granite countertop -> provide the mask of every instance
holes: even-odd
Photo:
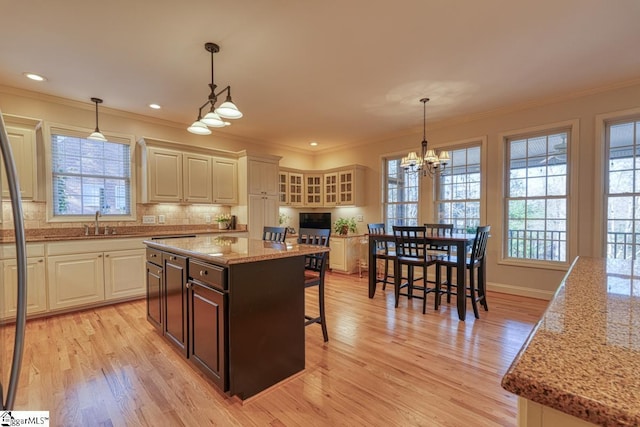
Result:
[[[502,380],[503,388],[527,399],[602,426],[623,426],[640,425],[640,323],[640,264],[633,261],[580,257],[574,262],[542,318],[532,332]]]
[[[175,238],[169,239],[147,240],[143,242],[150,247],[180,254],[219,264],[235,264],[252,262],[324,252],[329,252],[329,247],[286,243],[278,243],[240,237],[220,235],[222,236],[200,236],[188,238]]]
[[[164,226],[134,226],[110,227],[111,230],[115,230],[116,234],[101,234],[97,235],[93,234],[85,235],[83,227],[65,228],[52,228],[30,229],[25,229],[25,238],[27,242],[44,242],[76,240],[110,239],[140,237],[171,236],[201,234],[217,234],[240,233],[246,232],[246,227],[242,226],[238,229],[233,230],[223,229],[209,225],[202,225]],[[0,237],[0,243],[15,243],[15,239],[12,228],[11,230],[2,230]]]

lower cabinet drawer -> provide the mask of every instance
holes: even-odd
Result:
[[[228,290],[228,284],[226,278],[226,269],[222,267],[217,266],[194,260],[189,260],[189,269],[188,269],[190,278],[217,289],[224,290]]]

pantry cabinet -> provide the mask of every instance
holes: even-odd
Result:
[[[278,164],[275,162],[270,162],[254,159],[248,159],[248,194],[264,194],[278,196]]]

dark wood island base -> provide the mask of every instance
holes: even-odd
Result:
[[[280,244],[251,240],[241,237],[199,237],[147,241],[147,318],[169,342],[206,375],[223,391],[242,400],[249,398],[302,371],[305,367],[304,302],[304,255],[321,251],[317,246]]]

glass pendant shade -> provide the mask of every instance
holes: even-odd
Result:
[[[88,136],[87,139],[99,141],[106,142],[107,140],[101,132],[97,129],[96,130]]]
[[[224,127],[225,123],[217,113],[213,111],[211,111],[205,115],[201,120],[201,122],[210,127]]]
[[[206,124],[199,120],[196,120],[187,130],[191,133],[199,135],[207,135],[211,134],[211,130],[208,128]]]
[[[226,101],[220,105],[215,111],[220,117],[230,119],[238,119],[244,116],[238,109],[232,101]]]

